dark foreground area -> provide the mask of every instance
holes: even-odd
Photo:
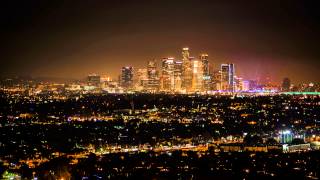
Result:
[[[75,165],[71,165],[72,158],[62,157],[53,159],[49,162],[41,164],[40,166],[32,170],[25,165],[22,172],[22,178],[28,179],[32,179],[35,174],[39,174],[38,179],[126,179],[201,179],[275,179],[291,178],[296,179],[318,179],[320,171],[320,152],[317,151],[304,153],[290,153],[286,154],[280,153],[250,153],[246,152],[236,153],[214,153],[209,151],[205,152],[184,151],[174,151],[171,153],[157,153],[153,152],[132,154],[126,153],[109,154],[99,157],[91,153],[87,158],[82,159]]]

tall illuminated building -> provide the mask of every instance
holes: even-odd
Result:
[[[203,74],[205,75],[209,75],[210,71],[209,73],[209,65],[208,54],[207,54],[204,53],[200,55],[200,61],[202,62],[203,66]]]
[[[189,48],[186,47],[182,49],[182,67],[183,65],[182,74],[182,88],[186,90],[186,91],[190,91],[192,88],[192,70],[190,58]]]
[[[144,90],[147,86],[148,80],[147,73],[147,69],[145,68],[141,68],[143,69],[137,69],[139,70],[135,71],[134,77],[134,81],[135,89],[138,90]]]
[[[234,92],[235,90],[235,79],[234,81],[235,71],[234,64],[230,63],[228,64],[221,64],[221,80],[220,84],[221,86],[221,90],[230,92]]]
[[[291,82],[289,78],[284,78],[282,84],[282,91],[289,91],[291,86]]]
[[[100,86],[101,78],[100,80],[100,75],[94,74],[89,74],[87,78],[88,85],[93,86],[99,87]]]
[[[174,58],[163,58],[162,61],[162,78],[161,89],[165,91],[174,91],[174,66],[175,68],[174,62]]]
[[[183,62],[188,61],[190,57],[189,49],[190,48],[186,47],[182,49],[182,58]]]
[[[124,66],[126,67],[122,67],[121,72],[120,83],[122,87],[127,89],[132,88],[133,84],[133,67],[129,66]]]
[[[174,90],[177,91],[181,91],[182,87],[182,74],[183,66],[183,62],[179,60],[175,61],[174,62]]]
[[[147,71],[147,80],[148,78],[147,86],[147,90],[155,92],[156,91],[159,89],[159,79],[158,74],[156,61],[154,60],[148,62]]]
[[[234,88],[235,86],[235,91],[238,92],[239,91],[243,91],[244,89],[243,79],[240,77],[235,76],[234,78],[235,84]]]
[[[192,69],[192,91],[203,91],[203,64],[201,60],[194,59],[191,61]]]
[[[213,72],[212,70],[211,76],[210,89],[213,90],[221,90],[221,70],[214,70]]]
[[[203,70],[203,86],[204,90],[207,90],[205,91],[212,89],[210,88],[211,82],[210,69],[209,65],[208,54],[203,53],[203,54],[200,55],[200,61],[202,62]]]

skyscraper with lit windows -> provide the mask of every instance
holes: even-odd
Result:
[[[192,68],[192,91],[202,91],[203,89],[203,65],[202,61],[197,59],[193,59],[191,62]]]
[[[134,86],[136,90],[142,90],[146,89],[148,81],[147,68],[140,68],[142,69],[138,69],[135,71],[134,78]]]
[[[207,91],[211,89],[210,87],[211,83],[210,69],[209,65],[208,54],[204,53],[202,54],[200,54],[200,61],[202,62],[203,70],[203,89]]]
[[[221,90],[221,70],[215,70],[214,72],[213,70],[210,76],[211,77],[210,84],[210,89],[213,90]]]
[[[162,76],[161,89],[165,91],[174,91],[174,71],[175,69],[174,58],[168,57],[170,58],[163,58],[162,61]]]
[[[181,91],[182,87],[182,78],[183,62],[181,60],[177,60],[175,61],[174,62],[174,90],[177,91]]]
[[[126,67],[122,67],[121,72],[120,83],[122,87],[127,89],[132,88],[133,84],[133,67],[129,66],[124,66]]]
[[[221,81],[220,83],[221,87],[220,89],[224,91],[233,92],[235,91],[235,80],[234,82],[235,71],[234,64],[230,63],[226,64],[221,64]]]
[[[202,62],[203,66],[203,74],[205,75],[209,75],[209,65],[208,54],[202,53],[204,54],[200,54],[200,61]]]
[[[87,78],[88,85],[93,86],[99,87],[100,85],[101,79],[100,75],[96,74],[89,74]]]
[[[289,78],[284,78],[282,84],[282,91],[289,91],[291,86],[291,82]]]
[[[192,70],[190,58],[189,48],[186,47],[182,49],[182,62],[183,66],[182,73],[182,88],[186,90],[187,91],[191,91],[192,87]]]
[[[147,90],[155,92],[156,91],[159,89],[159,79],[158,74],[156,61],[154,60],[148,62],[147,71],[147,80],[148,78],[147,86]]]

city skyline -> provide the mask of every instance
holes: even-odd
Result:
[[[237,73],[247,79],[258,78],[262,80],[268,77],[274,81],[280,83],[284,77],[289,77],[294,83],[307,82],[319,82],[318,69],[320,56],[317,50],[317,34],[319,26],[316,20],[319,15],[316,4],[312,2],[286,1],[281,2],[263,1],[259,3],[206,1],[199,2],[188,0],[182,4],[177,2],[157,1],[140,1],[135,3],[126,1],[120,3],[113,1],[107,3],[85,2],[41,2],[31,1],[27,3],[15,4],[8,4],[3,16],[6,28],[2,29],[4,37],[4,51],[1,55],[1,76],[28,75],[32,76],[67,77],[80,79],[93,72],[109,75],[116,78],[122,66],[130,66],[142,68],[146,62],[157,58],[159,63],[162,57],[180,57],[179,49],[186,46],[191,48],[193,56],[197,57],[201,53],[209,53],[210,61],[217,69],[222,63],[231,62],[237,64]],[[168,12],[176,13],[164,13],[163,8]]]
[[[176,61],[182,63],[184,58],[183,52],[186,48],[188,52],[188,58],[190,62],[197,61],[202,61],[203,55],[206,59],[207,64],[208,62],[207,68],[209,74],[204,75],[212,76],[216,73],[220,73],[222,66],[230,64],[234,65],[233,61],[221,61],[221,63],[213,62],[212,58],[207,52],[199,50],[200,53],[192,53],[192,49],[187,46],[184,47],[180,48],[180,55],[174,56],[170,55],[166,57],[164,55],[160,58],[153,58],[150,60],[142,62],[140,65],[134,66],[132,62],[132,64],[120,65],[120,68],[115,71],[115,74],[109,73],[106,71],[100,71],[96,70],[88,72],[78,77],[70,76],[51,76],[48,74],[39,75],[25,74],[17,74],[13,75],[7,74],[2,76],[2,78],[12,78],[16,77],[21,78],[32,78],[41,80],[45,81],[60,82],[83,81],[87,81],[88,77],[97,75],[102,78],[108,78],[108,81],[113,81],[121,83],[120,79],[119,79],[122,75],[123,68],[131,68],[133,80],[139,74],[138,70],[147,70],[147,63],[151,62],[155,62],[155,67],[159,74],[157,75],[160,77],[162,76],[163,70],[162,64],[165,59]],[[271,84],[275,85],[280,86],[284,79],[289,78],[295,85],[309,83],[317,83],[317,81],[312,82],[308,80],[299,82],[294,79],[290,79],[288,76],[278,77],[270,76],[266,76],[262,77],[258,75],[253,77],[244,74],[237,64],[237,73],[233,75],[235,79],[236,77],[243,79],[243,78],[247,81],[254,81],[258,83],[265,84]]]

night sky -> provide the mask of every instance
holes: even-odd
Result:
[[[301,82],[320,81],[320,51],[319,47],[320,17],[320,6],[314,1],[277,0],[255,1],[240,1],[162,0],[115,0],[95,1],[91,0],[77,1],[42,0],[14,1],[1,2],[1,35],[0,72],[1,76],[26,75],[34,76],[83,78],[89,73],[107,74],[115,78],[120,72],[121,66],[131,65],[137,68],[145,67],[147,61],[155,58],[160,62],[160,58],[168,56],[181,57],[180,52],[182,47],[186,46],[190,48],[192,56],[198,57],[199,53],[204,52],[208,53],[213,67],[217,69],[220,63],[227,62],[235,62],[237,74],[248,79],[258,79],[262,80],[268,77],[273,81],[279,82],[285,77],[291,78],[293,82]]]

